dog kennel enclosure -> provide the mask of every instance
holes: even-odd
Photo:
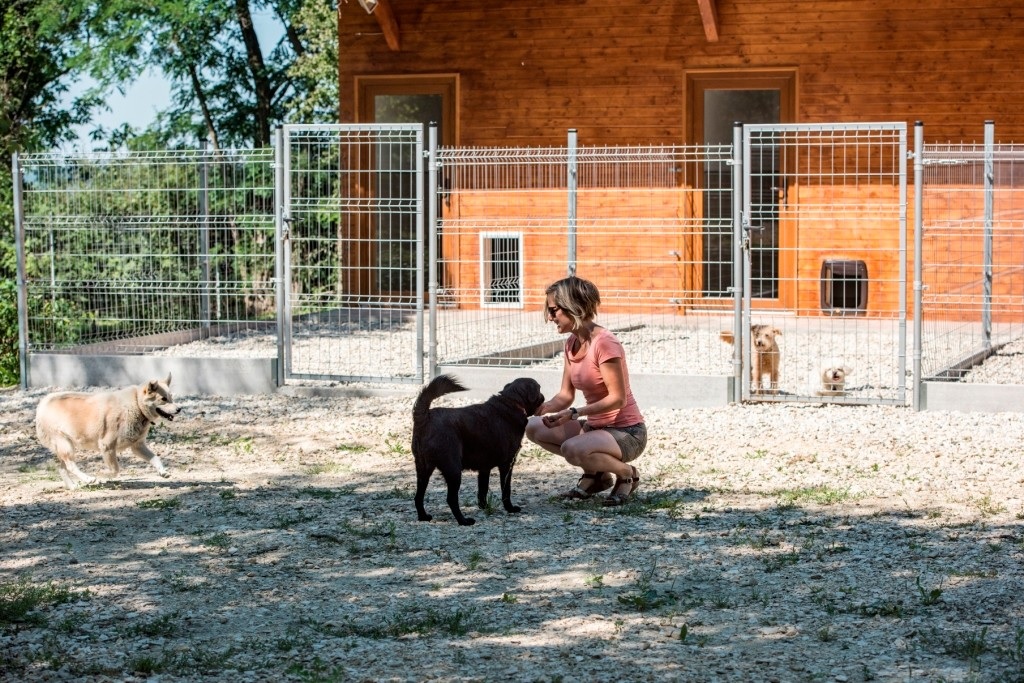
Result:
[[[634,389],[647,405],[714,405],[732,401],[803,401],[1007,409],[1006,397],[1024,385],[1019,346],[1024,338],[1022,148],[994,143],[994,126],[986,123],[984,144],[924,145],[919,125],[912,136],[903,124],[737,125],[731,146],[586,147],[569,131],[565,146],[550,148],[458,148],[437,146],[435,133],[418,125],[282,126],[273,149],[21,156],[15,158],[20,334],[24,386],[122,384],[172,364],[183,365],[190,392],[249,393],[301,385],[418,385],[438,371],[457,371],[490,388],[512,375],[559,376],[561,343],[542,317],[545,285],[571,272],[596,281],[603,296],[600,319],[626,344]],[[782,376],[777,394],[751,392],[747,351],[721,342],[722,330],[738,333],[753,323],[770,323],[781,329]],[[852,368],[843,395],[819,396],[814,375],[833,357]],[[978,367],[1000,366],[976,381]]]

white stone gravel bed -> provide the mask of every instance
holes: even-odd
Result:
[[[768,404],[685,410],[648,408],[650,444],[638,463],[642,485],[629,505],[608,510],[597,501],[563,503],[552,496],[574,483],[574,472],[559,459],[526,444],[515,470],[513,496],[524,512],[475,511],[476,478],[469,475],[460,496],[478,524],[459,528],[444,504],[443,486],[436,476],[426,497],[434,522],[416,522],[410,444],[412,395],[316,398],[288,396],[184,397],[182,417],[156,429],[151,443],[174,474],[166,481],[128,455],[120,479],[73,493],[61,488],[50,456],[35,442],[32,419],[41,391],[6,390],[0,398],[0,679],[14,681],[878,681],[1011,681],[1024,679],[1024,414],[914,412],[906,408]],[[11,594],[40,586],[69,600],[41,602],[27,619],[10,620]],[[100,472],[96,458],[85,469]]]

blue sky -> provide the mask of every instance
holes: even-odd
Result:
[[[114,90],[108,98],[109,111],[96,111],[92,123],[75,128],[79,139],[64,145],[63,151],[90,151],[94,143],[88,139],[88,133],[99,125],[109,130],[126,123],[138,128],[143,128],[155,120],[157,113],[170,105],[170,84],[158,69],[149,69],[135,82],[127,86],[124,95]],[[270,51],[284,29],[270,11],[253,11],[253,19],[265,53]],[[72,87],[69,96],[82,92],[95,83],[87,79]]]

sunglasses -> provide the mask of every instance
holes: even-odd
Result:
[[[553,306],[555,307],[547,307],[547,312],[549,316],[549,317],[554,318],[556,314],[561,308],[557,306]]]

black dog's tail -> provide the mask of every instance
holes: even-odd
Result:
[[[414,405],[413,412],[414,426],[421,424],[425,421],[431,404],[434,400],[447,394],[468,390],[456,378],[450,375],[440,375],[435,378],[425,387],[421,391]]]

